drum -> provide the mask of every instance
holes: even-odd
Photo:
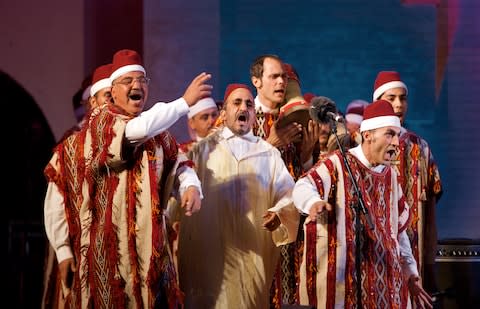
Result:
[[[291,102],[284,105],[280,108],[279,119],[278,117],[277,126],[278,128],[284,127],[289,124],[295,122],[301,124],[304,128],[308,128],[308,123],[310,119],[309,109],[310,111],[309,105],[306,101],[302,100],[301,101]]]

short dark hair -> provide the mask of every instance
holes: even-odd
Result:
[[[278,56],[274,54],[264,54],[262,55],[257,57],[252,63],[250,67],[250,77],[254,77],[261,78],[263,74],[263,67],[265,59],[270,58],[275,59],[282,63],[283,63],[282,59]]]

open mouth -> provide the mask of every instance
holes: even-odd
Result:
[[[392,160],[396,158],[396,151],[393,149],[391,149],[387,151],[386,154],[389,157],[386,159],[391,160]]]
[[[129,95],[129,99],[136,101],[140,100],[142,99],[142,95],[140,94],[134,93],[136,94],[131,94]]]
[[[386,165],[393,165],[398,164],[398,160],[396,160],[397,156],[397,153],[395,149],[391,149],[386,151],[384,156],[384,160],[383,164]]]
[[[128,98],[133,101],[139,101],[143,99],[144,95],[143,91],[136,89],[132,89],[128,94]]]
[[[239,115],[237,119],[238,121],[242,122],[246,122],[247,120],[247,116],[243,114],[241,115]]]

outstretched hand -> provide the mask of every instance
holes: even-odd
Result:
[[[203,72],[195,77],[191,83],[187,88],[183,96],[189,107],[196,104],[198,100],[211,96],[211,91],[212,93],[213,86],[205,83],[212,78],[210,74]]]

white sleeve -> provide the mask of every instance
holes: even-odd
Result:
[[[303,213],[308,215],[311,207],[314,203],[322,200],[315,185],[311,182],[309,176],[304,177],[299,179],[296,183],[293,190],[292,195],[294,203],[297,209]]]
[[[179,191],[180,197],[181,197],[188,187],[193,186],[197,188],[200,194],[200,198],[203,199],[203,195],[201,187],[201,183],[197,175],[194,170],[188,166],[182,166],[177,170],[177,174],[179,182]]]
[[[410,241],[407,234],[405,230],[398,235],[398,239],[402,264],[402,268],[405,278],[409,279],[411,275],[419,276],[418,267],[417,269],[417,264],[411,250]]]
[[[57,186],[54,182],[49,182],[44,203],[44,218],[46,234],[49,241],[56,253],[58,263],[68,258],[72,258],[73,256],[69,241],[68,228],[68,224],[66,218],[64,206],[64,199]]]
[[[280,153],[277,149],[274,148],[272,157],[273,169],[273,175],[274,201],[273,199],[274,205],[268,210],[276,213],[280,212],[282,208],[293,203],[292,194],[293,188],[295,183],[287,168],[284,163]]]
[[[125,130],[125,136],[128,141],[133,144],[140,143],[167,130],[171,126],[182,116],[188,113],[189,107],[183,97],[169,103],[158,102],[148,110],[143,112],[138,116],[128,121]]]

